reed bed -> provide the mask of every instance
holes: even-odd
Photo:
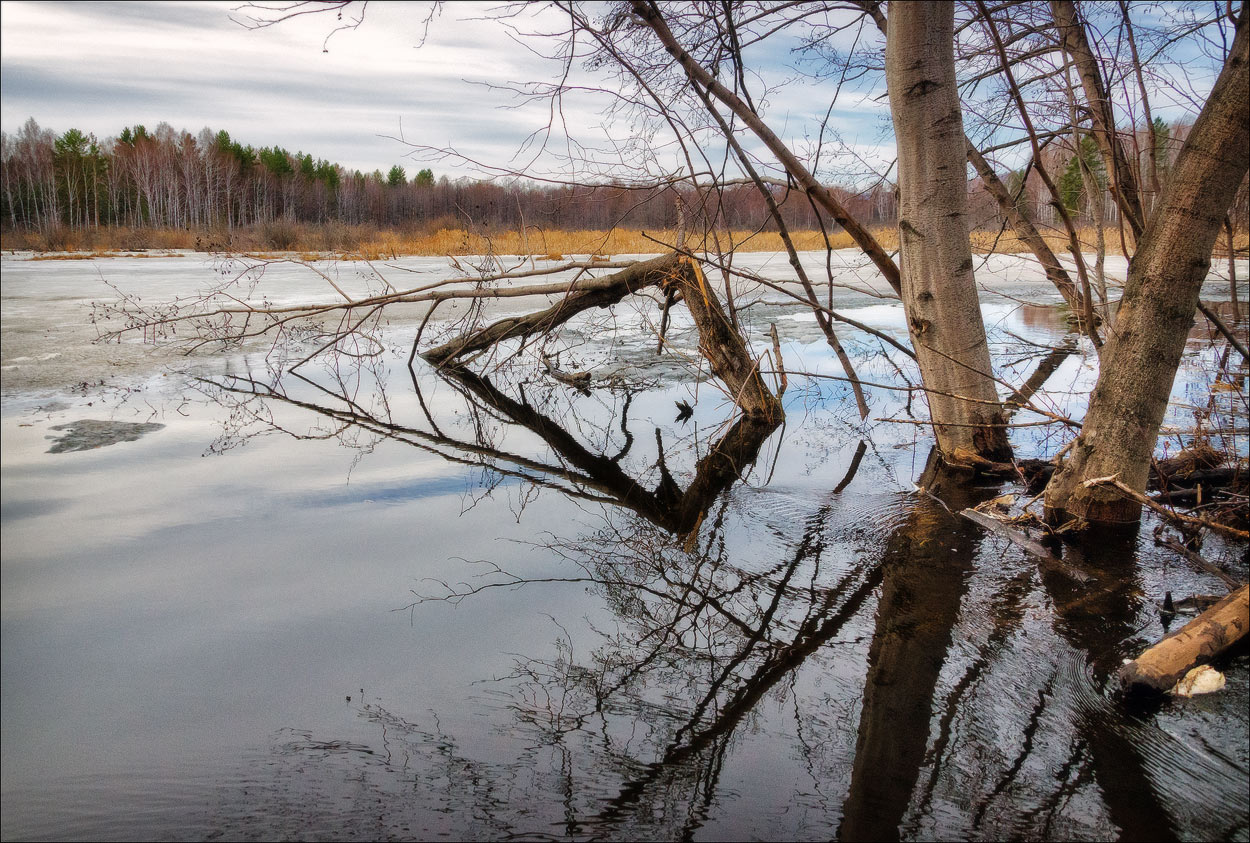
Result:
[[[610,257],[661,252],[678,238],[676,231],[617,228],[610,230],[540,230],[484,232],[460,228],[440,228],[434,231],[382,229],[333,223],[320,226],[277,222],[228,232],[203,230],[104,228],[86,231],[0,232],[0,247],[7,251],[35,251],[37,259],[75,259],[177,256],[189,251],[225,251],[261,257],[295,257],[300,259],[391,260],[407,256],[515,255],[560,260],[572,257]],[[693,250],[764,252],[779,252],[785,248],[777,232],[719,231],[712,237],[687,237],[687,246]],[[970,245],[975,253],[1023,253],[1029,249],[1010,232],[978,230],[970,234]],[[855,248],[849,235],[840,231],[826,236],[818,231],[796,231],[790,236],[800,251]],[[893,251],[899,246],[895,227],[878,227],[872,232],[885,249]],[[1042,235],[1060,257],[1069,253],[1067,236],[1052,229]],[[1121,254],[1120,231],[1108,227],[1104,232],[1107,254]],[[1085,226],[1077,231],[1083,252],[1095,250],[1096,229]],[[1250,251],[1250,234],[1243,230],[1234,237],[1237,252]],[[1216,245],[1217,257],[1227,253],[1222,235]]]

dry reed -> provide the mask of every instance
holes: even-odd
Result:
[[[623,228],[608,230],[541,230],[486,232],[444,227],[434,231],[401,231],[335,223],[320,225],[275,223],[227,232],[207,230],[107,228],[79,232],[63,230],[48,233],[7,231],[0,234],[0,247],[7,251],[36,251],[41,259],[77,259],[174,255],[186,251],[228,251],[262,257],[296,257],[300,259],[391,260],[406,256],[520,255],[550,260],[592,256],[599,260],[624,255],[659,253],[677,240],[673,230],[651,231]],[[720,231],[705,240],[686,239],[689,248],[732,249],[748,252],[778,252],[785,249],[777,232]],[[969,235],[973,252],[1021,253],[1029,250],[1011,232],[977,230]],[[791,236],[799,251],[824,250],[827,239],[818,231],[795,231]],[[872,232],[887,251],[899,248],[895,227],[879,227]],[[1057,255],[1068,255],[1067,236],[1052,229],[1043,235]],[[828,244],[837,250],[856,247],[849,235],[841,231],[828,236]],[[1103,231],[1108,254],[1120,254],[1120,237],[1117,229],[1108,228]],[[1094,251],[1096,229],[1087,226],[1077,232],[1084,252]],[[1244,230],[1235,236],[1235,246],[1240,253],[1250,248],[1250,236]],[[1216,246],[1217,256],[1226,253],[1222,235]]]

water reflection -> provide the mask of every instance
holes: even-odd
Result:
[[[609,422],[582,417],[576,407],[519,380],[502,386],[463,370],[445,370],[437,375],[462,401],[454,415],[426,400],[432,382],[412,377],[420,418],[399,423],[389,402],[366,408],[358,393],[306,382],[300,390],[241,376],[220,384],[218,397],[249,409],[233,418],[270,418],[255,403],[284,403],[325,419],[324,433],[352,442],[363,432],[438,453],[447,460],[486,468],[498,478],[558,491],[600,508],[595,528],[572,527],[541,540],[541,549],[562,561],[559,576],[538,578],[497,567],[473,585],[433,589],[417,602],[472,600],[485,590],[541,583],[588,589],[603,602],[587,634],[558,617],[554,654],[518,654],[511,674],[492,679],[483,704],[492,724],[490,737],[444,732],[434,712],[424,722],[380,701],[358,705],[359,716],[377,727],[380,744],[294,731],[275,744],[274,754],[304,777],[329,765],[368,782],[356,796],[388,804],[375,831],[383,836],[452,835],[572,839],[742,837],[872,839],[979,837],[1169,838],[1217,829],[1235,836],[1245,830],[1244,769],[1216,762],[1179,769],[1175,743],[1155,725],[1156,711],[1128,712],[1105,690],[1106,680],[1138,639],[1146,586],[1135,577],[1136,535],[1105,545],[1095,559],[1067,551],[1067,562],[1094,580],[1079,584],[1058,570],[1043,572],[956,513],[996,493],[930,464],[919,494],[876,494],[876,506],[896,509],[897,517],[868,525],[848,523],[842,496],[862,464],[868,443],[859,442],[838,483],[766,542],[741,541],[768,498],[735,494],[777,429],[742,419],[703,438],[669,437],[658,426],[645,435],[629,417],[638,390],[618,389]],[[636,459],[644,439],[655,442],[654,458]],[[1221,804],[1202,810],[1202,791],[1219,794]]]
[[[954,513],[979,502],[967,476],[955,476],[932,461],[924,479],[934,498],[920,501],[907,521],[887,541],[880,561],[882,586],[868,664],[852,776],[838,838],[848,840],[892,840],[897,838],[926,754],[935,692],[981,538],[977,527]]]

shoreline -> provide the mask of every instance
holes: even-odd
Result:
[[[573,255],[610,257],[623,254],[658,253],[679,238],[672,229],[544,230],[531,227],[523,231],[444,228],[433,230],[399,227],[383,228],[335,223],[317,225],[279,222],[234,230],[107,227],[77,231],[0,231],[0,252],[15,258],[19,252],[31,260],[81,260],[95,258],[170,257],[189,254],[217,254],[301,256],[307,259],[380,260],[408,257],[459,257],[488,254],[560,259]],[[776,231],[716,231],[721,248],[745,253],[782,252],[785,247]],[[995,228],[970,231],[970,244],[975,254],[1022,254],[1030,250],[1010,232]],[[841,231],[827,236],[816,230],[796,230],[790,233],[799,252],[857,248],[849,235]],[[897,227],[880,225],[870,231],[886,250],[898,249]],[[1119,229],[1103,228],[1107,256],[1121,256]],[[1094,253],[1097,230],[1087,225],[1077,230],[1083,251]],[[1043,235],[1056,254],[1069,254],[1067,235],[1051,232]],[[1238,255],[1250,254],[1250,231],[1237,232],[1233,240]],[[1227,249],[1222,237],[1215,251],[1215,259],[1227,261]]]

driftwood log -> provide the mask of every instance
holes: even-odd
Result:
[[[1041,569],[1056,571],[1073,580],[1085,584],[1092,582],[1093,578],[1063,562],[1048,551],[1044,546],[1030,538],[1024,533],[990,516],[971,508],[960,510],[960,515],[976,523],[986,529],[1009,540],[1035,557]]]
[[[1206,662],[1231,647],[1245,636],[1250,626],[1250,585],[1243,585],[1186,625],[1149,648],[1138,657],[1124,665],[1119,672],[1120,685],[1127,691],[1165,692],[1169,690],[1194,666]]]

